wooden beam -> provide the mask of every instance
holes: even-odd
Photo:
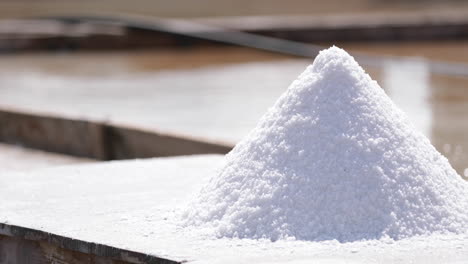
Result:
[[[138,128],[85,120],[72,119],[58,116],[44,115],[7,109],[0,109],[0,142],[4,142],[47,151],[102,160],[142,158],[213,153],[224,154],[232,150],[232,145],[193,138],[186,136],[172,134]]]
[[[117,248],[105,245],[92,243],[67,237],[65,237],[37,230],[11,225],[0,223],[0,263],[17,264],[42,264],[51,263],[74,264],[137,264],[145,263],[152,264],[175,264],[180,262],[132,251]]]

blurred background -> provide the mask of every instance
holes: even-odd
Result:
[[[213,152],[224,153],[250,131],[261,116],[312,60],[320,49],[336,45],[349,51],[400,107],[406,111],[414,123],[449,160],[460,175],[468,177],[468,0],[350,0],[346,1],[282,0],[203,0],[181,1],[143,0],[132,1],[114,0],[81,1],[61,0],[0,0],[0,142],[0,160],[6,169],[22,170],[62,164],[94,161],[96,156],[73,150],[73,145],[102,144],[106,150],[129,133],[109,133],[108,126],[99,131],[99,142],[87,142],[90,129],[79,130],[67,125],[51,125],[50,117],[66,120],[80,120],[94,124],[111,124],[121,131],[120,127],[145,131],[147,139],[126,140],[126,149],[133,149],[125,158],[206,153],[213,151],[162,138],[152,139],[151,134],[175,136],[177,140],[186,138],[222,147]],[[141,147],[156,149],[163,146],[181,151],[139,155]],[[65,148],[48,146],[58,137],[68,142]],[[12,118],[11,112],[30,118],[19,125],[16,117]],[[120,159],[120,155],[103,155],[99,159]]]

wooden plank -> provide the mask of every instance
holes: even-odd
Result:
[[[93,263],[100,264],[124,264],[128,263],[137,264],[145,263],[152,264],[174,264],[179,262],[146,254],[88,242],[67,237],[60,236],[42,231],[6,224],[0,224],[0,263],[17,264],[44,264],[48,263],[69,264],[89,264]]]
[[[468,11],[464,10],[436,11],[429,12],[414,11],[398,12],[388,12],[357,14],[345,14],[302,16],[265,16],[231,17],[196,19],[195,22],[211,25],[230,30],[246,32],[282,39],[307,43],[331,42],[340,41],[394,41],[429,40],[468,39]]]
[[[112,125],[105,125],[107,145],[106,148],[108,155],[108,159],[124,159],[139,158],[160,157],[201,154],[216,153],[224,154],[230,151],[233,147],[226,144],[206,141],[196,139],[177,135],[127,127]]]
[[[303,46],[293,42],[310,43],[345,41],[395,41],[468,39],[468,10],[438,11],[427,12],[416,11],[395,13],[389,12],[377,13],[305,16],[272,16],[228,17],[186,20],[174,19],[166,19],[148,16],[113,13],[107,14],[52,16],[42,20],[26,20],[18,24],[27,28],[20,30],[16,29],[16,33],[12,35],[10,30],[3,30],[6,34],[0,38],[0,49],[6,50],[63,49],[120,49],[230,45],[235,45],[299,56],[314,57],[317,52],[316,48]],[[48,28],[51,23],[63,24],[63,28],[72,29],[85,25],[96,30],[89,30],[88,34],[71,36],[61,32],[42,32],[38,26],[37,34],[32,33],[28,21]],[[115,34],[104,34],[98,29],[109,26]]]
[[[71,119],[57,116],[36,114],[9,109],[0,109],[0,142],[15,144],[27,147],[76,156],[102,160],[139,158],[216,153],[224,154],[232,150],[232,145],[193,138],[184,136],[110,124],[85,120]]]
[[[15,144],[27,147],[77,156],[104,160],[107,156],[106,149],[103,148],[104,136],[101,124],[83,120],[73,120],[52,116],[39,115],[31,113],[6,110],[0,110],[0,141],[6,143]]]

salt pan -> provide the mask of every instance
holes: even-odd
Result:
[[[224,167],[208,184],[185,212],[186,225],[208,228],[218,237],[265,238],[273,240],[291,238],[306,240],[328,240],[351,241],[389,237],[393,239],[436,233],[462,233],[467,231],[468,215],[468,183],[463,181],[448,162],[408,120],[407,116],[394,104],[376,82],[372,80],[349,54],[335,46],[321,52],[312,65],[307,68],[262,118],[255,129],[227,155]]]

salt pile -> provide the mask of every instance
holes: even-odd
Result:
[[[468,230],[468,185],[453,169],[448,162],[410,122],[405,114],[397,108],[376,82],[371,79],[351,56],[341,49],[333,47],[321,52],[312,65],[307,68],[262,118],[255,129],[226,156],[226,163],[219,173],[212,179],[185,213],[188,225],[211,229],[218,237],[263,238],[274,240],[288,238],[307,240],[328,240],[351,241],[389,237],[393,239],[436,233],[462,233]]]

